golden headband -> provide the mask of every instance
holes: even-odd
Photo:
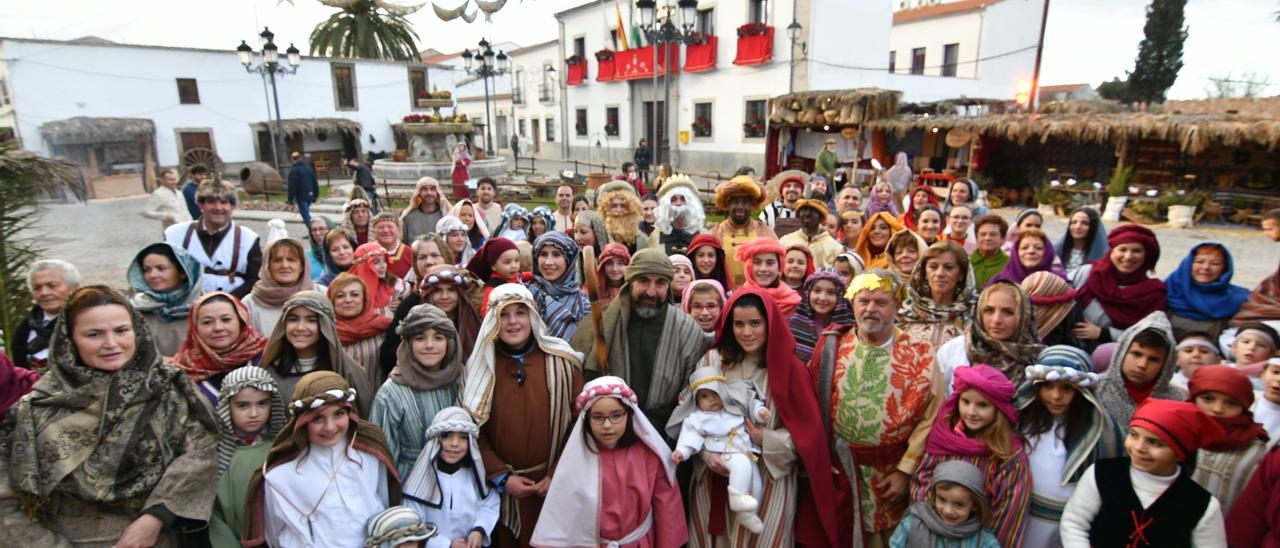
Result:
[[[902,286],[895,291],[893,278],[887,274],[883,275],[872,272],[865,272],[855,277],[850,283],[845,295],[845,300],[852,300],[861,290],[883,291],[891,294],[895,299],[902,300]]]

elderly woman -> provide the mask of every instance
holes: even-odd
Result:
[[[1248,289],[1230,284],[1234,273],[1233,259],[1226,247],[1219,243],[1210,242],[1194,246],[1174,272],[1165,279],[1170,320],[1174,329],[1175,337],[1180,339],[1183,333],[1194,331],[1207,333],[1215,340],[1249,296]]]
[[[1081,267],[1072,281],[1078,292],[1079,301],[1083,308],[1084,320],[1075,326],[1073,333],[1082,340],[1095,345],[1118,340],[1125,329],[1143,319],[1152,312],[1166,309],[1166,286],[1161,280],[1149,277],[1148,273],[1153,270],[1159,258],[1160,248],[1156,236],[1151,230],[1136,224],[1124,224],[1111,231],[1107,238],[1110,248],[1107,257]]]
[[[455,264],[453,251],[448,245],[442,235],[434,232],[428,232],[416,238],[410,246],[412,251],[413,267],[404,279],[410,288],[417,287],[425,272],[434,266],[441,264]]]
[[[0,469],[7,471],[0,483],[0,546],[177,546],[188,521],[207,521],[212,508],[217,467],[218,428],[208,404],[183,372],[163,363],[145,321],[123,296],[104,286],[89,286],[72,293],[54,328],[47,372],[36,384],[32,393],[12,408],[0,434]]]
[[[987,286],[979,297],[975,317],[964,333],[943,344],[937,351],[936,362],[946,381],[945,385],[949,392],[955,368],[985,363],[999,370],[1012,381],[1022,383],[1025,368],[1034,363],[1042,347],[1035,326],[1030,300],[1018,285],[1004,280]]]
[[[794,314],[788,318],[789,328],[796,341],[796,355],[802,363],[808,363],[814,352],[814,347],[821,333],[831,324],[850,325],[854,323],[854,317],[849,301],[844,298],[846,285],[837,273],[831,270],[824,270],[815,273],[807,279],[801,290],[801,301]]]
[[[1014,251],[1003,270],[988,280],[987,285],[1000,280],[1008,281],[1015,284],[1019,284],[1028,276],[1036,272],[1047,271],[1066,279],[1066,273],[1056,261],[1054,250],[1047,235],[1039,229],[1031,228],[1025,228],[1018,233]]]
[[[591,307],[577,274],[580,251],[573,239],[566,233],[553,231],[543,235],[534,242],[533,282],[529,288],[550,335],[566,340],[571,339],[579,321],[590,314]]]
[[[65,261],[53,259],[33,261],[27,275],[27,284],[34,305],[26,317],[19,323],[12,336],[12,348],[7,349],[16,365],[30,369],[42,367],[47,360],[49,344],[55,321],[64,306],[67,296],[80,286],[81,276],[75,266]]]
[[[358,393],[357,405],[361,416],[367,416],[373,393],[366,372],[347,355],[340,341],[335,321],[334,309],[325,295],[317,291],[301,291],[286,300],[281,317],[271,334],[260,361],[261,366],[268,369],[283,393],[293,393],[295,386],[304,375],[313,371],[332,371],[342,376]]]
[[[249,295],[244,298],[243,303],[249,312],[250,322],[255,329],[263,333],[269,332],[278,321],[284,302],[291,296],[299,291],[310,290],[314,288],[310,270],[310,265],[305,256],[305,249],[299,241],[289,238],[279,238],[267,244],[263,252],[263,263],[260,269],[259,280],[254,285]]]
[[[1107,229],[1102,223],[1100,216],[1094,208],[1084,207],[1072,212],[1069,218],[1067,231],[1055,245],[1055,252],[1063,262],[1069,279],[1083,266],[1106,256],[1108,251],[1107,236]]]
[[[130,264],[127,273],[128,282],[136,292],[130,302],[148,324],[158,351],[163,356],[173,356],[187,334],[187,319],[193,303],[203,292],[201,281],[203,267],[195,258],[176,246],[166,243],[157,243],[148,246],[138,253]]]
[[[421,235],[437,231],[437,225],[440,219],[453,207],[440,191],[440,184],[437,179],[430,177],[422,177],[417,183],[409,204],[399,217],[403,228],[402,233],[403,243],[408,244]]]
[[[890,261],[886,252],[889,241],[893,234],[903,230],[904,225],[887,212],[879,212],[872,216],[865,224],[854,247],[855,252],[862,260],[865,269],[886,268]]]
[[[975,292],[968,260],[963,249],[953,242],[942,242],[928,248],[914,270],[908,278],[907,297],[899,313],[902,329],[916,340],[928,341],[934,348],[939,348],[946,342],[963,334],[973,320]]]

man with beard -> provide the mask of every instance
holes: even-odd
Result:
[[[734,287],[741,287],[745,282],[742,264],[735,259],[736,247],[758,238],[778,239],[773,230],[760,220],[751,218],[752,211],[764,202],[763,192],[759,184],[749,175],[739,175],[717,186],[715,192],[715,204],[719,210],[727,212],[727,218],[713,228],[712,232],[720,241],[724,250],[727,273],[732,279]]]
[[[668,179],[663,185],[659,193],[657,210],[655,216],[655,233],[650,235],[651,246],[660,244],[667,254],[684,254],[694,236],[705,231],[704,225],[705,217],[700,197],[696,187],[687,175],[677,174]]]
[[[907,506],[908,483],[925,452],[928,435],[942,397],[941,377],[934,363],[934,349],[928,342],[912,340],[895,328],[894,321],[905,294],[903,283],[893,274],[881,269],[874,269],[854,277],[844,297],[851,301],[857,324],[836,326],[820,336],[809,368],[816,370],[816,390],[828,436],[834,439],[833,448],[838,460],[836,480],[841,526],[841,545],[851,545],[854,534],[862,534],[862,546],[887,546],[889,537],[902,519]]]
[[[410,197],[410,204],[400,215],[402,227],[402,243],[409,244],[418,237],[431,232],[435,232],[438,221],[445,216],[452,206],[441,194],[438,180],[431,177],[423,177],[417,182],[414,194]]]
[[[833,266],[835,257],[844,251],[843,247],[826,229],[824,225],[828,215],[827,205],[818,199],[801,199],[796,204],[797,216],[801,224],[801,229],[781,237],[781,244],[785,247],[799,245],[807,247],[812,254],[815,268],[829,268]]]
[[[556,195],[556,209],[553,213],[553,216],[556,229],[573,234],[573,219],[572,204],[574,199],[573,190],[569,185],[563,185],[557,188]]]
[[[601,186],[597,192],[598,211],[603,220],[611,241],[624,244],[633,255],[639,250],[648,246],[648,237],[639,229],[642,218],[642,204],[640,198],[629,184],[623,181],[614,181]]]
[[[694,319],[670,302],[671,281],[675,271],[665,252],[657,248],[648,248],[635,253],[625,272],[625,282],[618,297],[604,310],[598,338],[593,316],[584,317],[573,336],[572,347],[587,354],[583,367],[588,378],[609,375],[620,376],[635,390],[642,410],[653,424],[666,424],[677,403],[677,397],[703,353],[702,331]]]
[[[774,200],[761,211],[759,219],[779,233],[778,222],[784,219],[790,219],[796,216],[795,208],[797,202],[801,197],[808,178],[807,174],[798,170],[786,170],[773,177],[770,181],[768,187],[768,196]]]
[[[501,222],[501,216],[503,205],[495,200],[496,194],[496,181],[490,177],[482,177],[477,181],[476,188],[477,201],[472,206],[476,209],[477,221],[483,221],[491,234],[496,232]]]

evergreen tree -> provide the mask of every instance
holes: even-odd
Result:
[[[1101,98],[1119,101],[1125,103],[1129,102],[1129,84],[1128,80],[1122,80],[1117,77],[1113,77],[1110,81],[1104,82],[1095,88]]]
[[[1153,0],[1147,9],[1147,16],[1143,37],[1133,71],[1128,74],[1128,97],[1130,101],[1137,102],[1159,103],[1164,101],[1166,92],[1173,85],[1182,66],[1183,45],[1188,33],[1184,25],[1184,11],[1186,0]]]

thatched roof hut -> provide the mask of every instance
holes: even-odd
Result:
[[[355,121],[343,118],[305,118],[301,119],[281,119],[281,125],[285,134],[290,135],[297,133],[314,135],[322,133],[331,134],[346,134],[353,137],[358,137],[362,131],[362,125]],[[260,129],[266,130],[268,125],[274,130],[275,121],[259,122]]]
[[[1280,147],[1280,96],[1262,99],[1171,101],[1152,111],[1116,110],[1113,104],[1099,101],[1095,108],[1087,108],[1083,105],[1048,105],[1044,112],[997,114],[971,116],[949,115],[906,115],[870,121],[867,126],[901,136],[915,129],[960,129],[1021,143],[1034,139],[1045,142],[1052,138],[1078,142],[1121,142],[1149,139],[1178,143],[1182,151],[1195,156],[1213,146],[1232,147],[1255,143],[1272,152]]]
[[[133,141],[150,142],[155,131],[154,122],[148,119],[134,118],[75,117],[64,120],[48,122],[40,126],[40,133],[54,145],[90,144]]]
[[[823,119],[815,124],[851,125],[873,120],[895,116],[898,111],[901,92],[877,88],[859,88],[848,90],[814,91],[797,92],[778,96],[771,99],[772,111],[769,120],[770,124],[782,126],[795,125],[812,125],[816,123],[802,115],[796,116],[788,113],[802,113],[812,109],[815,113],[824,114]]]

